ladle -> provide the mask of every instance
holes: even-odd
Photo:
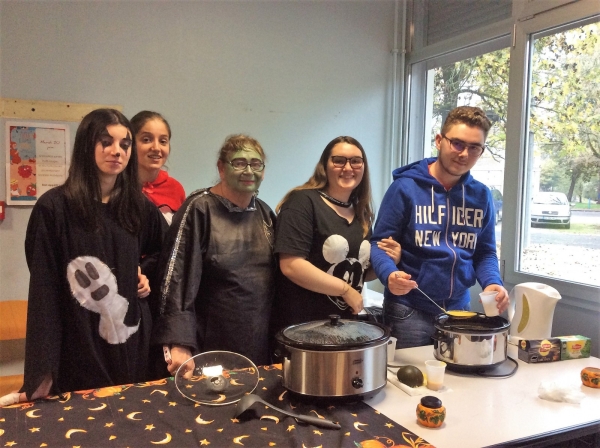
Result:
[[[419,291],[445,313],[451,316],[460,317],[471,317],[476,315],[477,313],[469,311],[457,310],[453,310],[447,311],[421,290],[418,287],[414,288]]]
[[[416,286],[414,287],[429,300],[437,306],[442,312],[451,316],[460,317],[471,317],[476,315],[477,313],[469,311],[457,310],[453,310],[447,311],[425,293]],[[395,278],[400,278],[399,274],[395,273]]]
[[[436,302],[425,293],[416,286],[415,289],[416,289],[420,292],[428,299],[433,303],[441,310],[445,313],[448,314],[448,312]],[[400,275],[397,273],[395,273],[395,277],[400,279]]]
[[[280,409],[262,399],[257,395],[253,394],[249,394],[242,397],[237,403],[236,408],[235,417],[238,417],[255,403],[259,402],[281,413],[292,417],[300,421],[326,428],[335,429],[341,429],[340,425],[329,420],[322,419],[306,415],[302,415]]]
[[[417,287],[414,288],[416,289],[420,292],[428,299],[433,303],[441,310],[445,313],[448,314],[448,312],[436,302],[425,293]]]

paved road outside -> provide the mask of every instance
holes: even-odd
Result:
[[[600,232],[585,234],[575,233],[570,229],[561,229],[547,226],[530,228],[529,243],[523,251],[521,259],[522,271],[534,274],[538,274],[576,282],[600,286]],[[573,211],[571,218],[572,224],[585,224],[597,223],[600,227],[600,212]],[[496,227],[496,234],[497,242],[500,242],[502,227],[500,222]]]

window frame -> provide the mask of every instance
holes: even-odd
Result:
[[[600,17],[597,2],[583,0],[572,3],[516,21],[514,28],[513,44],[510,57],[510,63],[506,151],[504,183],[504,198],[508,197],[515,201],[517,207],[508,207],[503,215],[502,252],[502,260],[504,264],[504,281],[512,285],[533,281],[545,283],[555,288],[565,295],[564,303],[600,312],[600,288],[529,273],[519,272],[518,268],[523,236],[528,225],[526,205],[524,201],[528,175],[528,129],[529,109],[528,105],[529,83],[530,42],[533,35],[540,35],[547,31],[552,33],[559,32],[560,28],[568,29]]]
[[[529,40],[531,35],[579,21],[586,20],[599,15],[597,0],[558,0],[554,2],[537,2],[535,11],[525,8],[516,0],[513,5],[513,17],[481,29],[469,31],[454,38],[409,52],[406,57],[406,76],[405,81],[406,101],[401,128],[399,151],[396,158],[403,165],[423,158],[425,145],[429,138],[425,130],[431,127],[425,122],[431,114],[427,107],[426,96],[421,93],[427,91],[427,73],[430,69],[500,49],[510,47],[510,62],[508,110],[503,200],[513,202],[517,207],[505,207],[503,211],[501,244],[502,248],[501,271],[506,288],[510,290],[514,285],[525,282],[539,282],[547,284],[562,292],[563,303],[590,310],[600,311],[600,288],[517,271],[523,228],[523,203],[527,164],[527,139],[528,101],[526,96],[528,92]],[[408,42],[418,41],[423,32],[417,25],[423,13],[423,6],[413,4],[413,26],[409,27],[413,34],[408,36]],[[549,10],[543,11],[543,4],[547,5]]]

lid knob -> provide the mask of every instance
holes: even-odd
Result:
[[[330,319],[330,325],[333,326],[340,326],[344,324],[341,322],[340,321],[340,315],[334,314],[332,314],[328,316]]]
[[[425,396],[421,398],[421,405],[425,407],[434,409],[436,408],[440,408],[442,405],[442,401],[438,398],[434,396]]]

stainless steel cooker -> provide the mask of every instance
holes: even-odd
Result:
[[[288,327],[277,333],[276,338],[279,347],[275,350],[283,360],[283,384],[289,391],[303,396],[320,397],[362,397],[374,395],[386,386],[387,343],[389,339],[389,330],[379,323],[356,320],[345,320],[336,315],[331,315],[329,320],[309,322]]]
[[[473,316],[466,317],[443,314],[436,316],[434,325],[436,330],[433,337],[434,341],[434,355],[436,359],[446,362],[449,368],[454,370],[489,369],[507,360],[507,350],[508,334],[510,327],[509,321],[500,316],[488,317],[483,314],[477,313]]]

